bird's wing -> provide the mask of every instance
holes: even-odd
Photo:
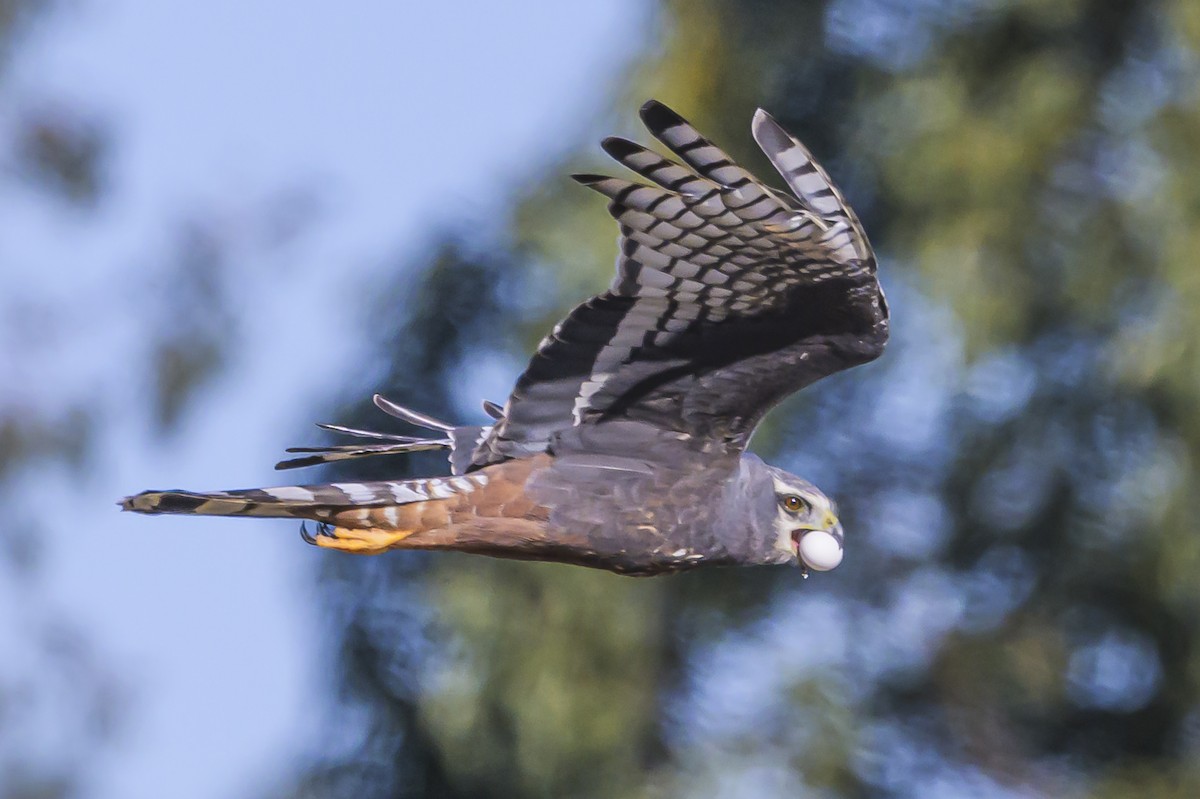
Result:
[[[304,453],[300,456],[278,462],[274,468],[281,470],[325,464],[339,461],[384,455],[408,454],[415,452],[442,449],[448,450],[452,474],[461,475],[471,469],[474,450],[490,433],[490,426],[454,425],[400,405],[375,393],[372,401],[380,410],[409,424],[435,433],[434,437],[398,435],[331,424],[317,424],[322,428],[342,435],[373,440],[380,443],[287,448],[288,453]],[[498,405],[484,400],[484,410],[497,419]]]
[[[741,450],[765,412],[785,396],[829,374],[878,357],[887,339],[887,308],[875,276],[875,258],[859,221],[831,180],[804,147],[761,110],[753,117],[752,134],[794,193],[766,187],[664,105],[651,100],[640,111],[647,128],[683,162],[679,163],[618,137],[603,141],[606,152],[654,185],[595,175],[577,175],[574,179],[610,198],[608,209],[620,228],[617,277],[610,289],[575,308],[540,345],[493,428],[473,454],[475,466],[543,451],[557,432],[575,426],[625,418]]]

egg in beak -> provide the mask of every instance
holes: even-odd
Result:
[[[799,529],[792,532],[792,539],[796,554],[802,565],[815,571],[827,571],[839,566],[843,557],[843,532],[840,524],[836,520],[826,529]]]

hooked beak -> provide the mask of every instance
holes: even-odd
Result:
[[[843,529],[837,519],[831,513],[826,515],[820,528],[803,528],[793,531],[792,536],[794,549],[802,566],[815,571],[828,571],[839,565],[843,557]]]

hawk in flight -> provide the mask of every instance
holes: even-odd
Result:
[[[880,356],[888,337],[888,313],[871,247],[854,211],[810,152],[760,109],[753,118],[752,135],[791,190],[776,190],[759,181],[667,107],[653,100],[640,109],[644,124],[677,157],[677,161],[623,138],[607,138],[602,148],[645,182],[588,174],[573,179],[607,197],[620,231],[617,276],[609,289],[578,306],[542,341],[504,406],[483,403],[493,422],[486,426],[454,426],[375,397],[380,410],[435,433],[432,437],[401,436],[329,425],[325,428],[371,443],[291,450],[308,454],[277,465],[281,468],[437,448],[449,449],[451,477],[279,487],[212,492],[148,491],[122,500],[122,508],[138,512],[300,518],[318,523],[306,540],[325,548],[366,554],[398,549],[453,550],[502,557],[563,562],[639,575],[669,573],[706,565],[796,564],[816,570],[833,569],[842,559],[843,533],[834,502],[805,480],[765,463],[744,449],[761,418],[781,399],[821,378]]]

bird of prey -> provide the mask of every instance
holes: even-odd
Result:
[[[503,407],[485,402],[491,425],[454,426],[375,396],[379,409],[435,433],[433,437],[401,436],[329,425],[325,428],[374,443],[290,450],[308,455],[278,464],[280,468],[436,448],[448,448],[452,476],[375,482],[347,482],[212,492],[148,491],[122,500],[122,508],[138,512],[297,518],[317,522],[309,543],[344,552],[377,553],[393,549],[452,550],[510,558],[562,562],[636,575],[672,573],[705,565],[794,564],[812,570],[830,570],[842,560],[843,536],[836,504],[813,485],[746,452],[751,435],[766,412],[783,398],[821,378],[880,356],[888,337],[888,309],[876,277],[876,260],[856,214],[812,154],[761,109],[754,115],[751,133],[791,191],[773,189],[748,173],[671,109],[653,100],[641,107],[641,119],[675,159],[621,138],[605,138],[602,149],[645,182],[584,173],[573,179],[605,196],[620,230],[616,277],[610,288],[573,309],[541,342]]]

